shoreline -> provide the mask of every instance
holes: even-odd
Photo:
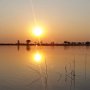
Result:
[[[84,45],[79,45],[75,44],[77,45],[73,45],[69,44],[71,45],[65,44],[27,44],[21,43],[23,44],[18,44],[6,43],[1,43],[0,46],[90,46],[90,45],[82,44]]]

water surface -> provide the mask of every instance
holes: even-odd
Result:
[[[1,46],[0,49],[0,90],[90,90],[90,84],[89,86],[90,80],[90,48],[88,47],[62,47],[64,46],[58,47],[29,47],[31,48],[23,47],[13,47],[15,46],[7,47]],[[34,60],[34,56],[37,52],[42,55],[41,62],[37,62]]]

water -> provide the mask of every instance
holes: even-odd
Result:
[[[90,84],[89,86],[90,80],[90,48],[88,47],[32,47],[28,48],[23,46],[19,48],[20,47],[13,47],[15,46],[7,47],[1,46],[0,49],[0,90],[90,90]],[[39,54],[41,54],[41,60],[40,62],[36,62],[34,59],[35,55],[38,51]]]

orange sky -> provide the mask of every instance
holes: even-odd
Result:
[[[32,0],[33,1],[31,4],[31,0],[28,1],[26,0],[14,0],[16,1],[10,0],[4,0],[0,1],[0,41],[3,42],[14,42],[18,40],[18,39],[24,42],[26,39],[30,39],[36,41],[37,41],[37,38],[32,36],[32,34],[31,36],[32,30],[28,28],[31,28],[34,23],[35,25],[35,18],[37,23],[39,22],[40,25],[44,27],[45,31],[44,35],[41,38],[41,40],[46,41],[52,41],[61,42],[65,40],[72,41],[86,41],[90,39],[90,24],[89,26],[90,20],[90,1],[88,0],[69,0],[71,1],[62,0],[64,1],[60,0]]]

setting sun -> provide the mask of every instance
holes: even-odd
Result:
[[[41,36],[43,32],[43,31],[42,27],[36,26],[38,27],[34,27],[33,30],[33,34],[36,36]]]

